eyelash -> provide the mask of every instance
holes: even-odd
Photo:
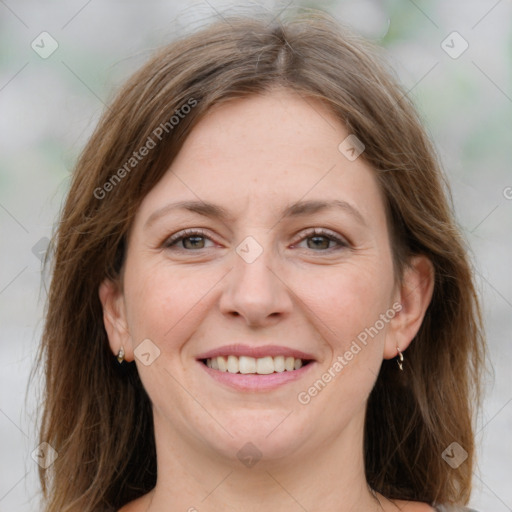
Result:
[[[301,238],[292,244],[298,243],[308,238],[315,236],[324,236],[330,241],[335,242],[340,246],[324,250],[314,251],[317,252],[331,252],[331,251],[349,247],[349,245],[347,241],[339,237],[329,230],[322,228],[314,228],[301,234]],[[211,240],[211,239],[203,229],[188,229],[177,233],[166,239],[163,245],[165,248],[170,249],[179,242],[191,237],[198,236]],[[177,248],[177,250],[189,252],[196,252],[202,249],[192,250],[194,249]]]

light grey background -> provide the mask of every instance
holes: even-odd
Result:
[[[234,3],[214,1],[181,2],[154,0],[149,2],[82,0],[48,2],[0,0],[0,224],[1,228],[0,291],[0,511],[32,512],[38,510],[36,465],[29,455],[37,445],[34,424],[38,401],[37,387],[30,388],[24,403],[28,379],[40,335],[43,315],[44,291],[41,287],[41,261],[32,248],[44,247],[44,237],[49,237],[67,187],[70,170],[104,107],[117,88],[159,46],[171,40],[179,31],[192,29],[213,16],[226,15]],[[489,378],[484,410],[478,421],[479,466],[475,474],[472,506],[482,512],[512,511],[512,392],[511,363],[512,274],[510,267],[512,220],[512,124],[512,0],[332,1],[279,3],[282,7],[304,5],[325,9],[388,49],[391,62],[416,103],[433,138],[451,182],[458,220],[471,246],[484,308],[494,378]],[[57,41],[58,49],[46,59],[41,58],[30,45],[45,30]],[[442,41],[458,54],[467,41],[468,49],[455,59],[443,50]],[[274,2],[243,2],[244,7],[254,3],[272,9]],[[51,41],[47,39],[40,52],[48,51]]]

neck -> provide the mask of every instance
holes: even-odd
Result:
[[[289,456],[277,459],[272,459],[264,456],[251,467],[246,467],[235,457],[222,456],[210,449],[199,450],[197,440],[183,439],[183,432],[177,433],[161,418],[155,413],[155,430],[158,466],[158,479],[156,487],[148,498],[148,512],[168,512],[174,510],[193,512],[212,512],[220,510],[243,510],[247,512],[259,512],[264,509],[279,512],[318,510],[325,512],[382,511],[382,507],[367,485],[364,472],[363,441],[362,437],[364,416],[354,418],[337,437],[322,440],[321,444],[315,443],[315,450],[300,447]]]

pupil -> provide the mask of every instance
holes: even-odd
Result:
[[[192,241],[192,248],[202,248],[197,245],[197,243],[203,241],[204,244],[204,242],[203,237],[199,236],[194,236],[190,237],[187,237],[184,241],[186,246],[186,242],[188,241]]]
[[[317,244],[317,245],[313,247],[319,248],[328,248],[329,240],[324,236],[315,236],[310,238],[312,239],[310,240],[322,241],[325,243],[321,246]],[[312,248],[311,246],[310,248]]]

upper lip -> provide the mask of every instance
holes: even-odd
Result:
[[[253,346],[238,344],[233,345],[225,345],[201,354],[197,356],[198,360],[214,358],[220,356],[226,356],[233,355],[238,357],[245,356],[256,358],[261,358],[267,356],[278,356],[293,357],[297,359],[308,360],[314,360],[314,357],[310,354],[288,347],[274,345],[260,346]]]

